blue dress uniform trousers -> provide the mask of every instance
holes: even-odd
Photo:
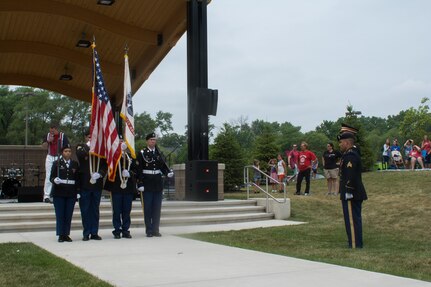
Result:
[[[81,189],[81,194],[80,192],[81,197],[79,200],[79,204],[81,212],[82,223],[83,227],[83,236],[96,235],[98,234],[99,226],[99,222],[100,214],[99,209],[101,198],[102,191],[98,189],[91,190],[87,189]]]
[[[112,200],[113,218],[112,220],[114,228],[114,232],[118,234],[124,232],[123,234],[128,232],[131,224],[131,219],[130,215],[132,208],[132,202],[134,197],[134,193],[116,192],[111,192]]]
[[[348,244],[350,248],[363,248],[362,228],[362,224],[361,207],[363,201],[353,200],[342,200],[342,205],[345,224],[346,231],[348,239]]]
[[[65,235],[70,235],[71,223],[76,199],[75,197],[71,197],[53,196],[53,202],[55,210],[56,218],[56,236]]]
[[[161,209],[163,194],[161,191],[143,191],[144,205],[144,214],[146,230],[146,234],[159,233],[160,219],[161,215]]]

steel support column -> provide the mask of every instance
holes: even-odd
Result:
[[[188,118],[188,160],[208,160],[208,114],[200,108],[198,104],[199,96],[197,92],[198,89],[208,89],[207,29],[207,0],[189,0],[187,4],[187,81],[188,85],[187,96]]]

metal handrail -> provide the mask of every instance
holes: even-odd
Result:
[[[252,165],[249,165],[244,167],[244,183],[247,189],[247,199],[250,199],[250,186],[253,186],[257,188],[261,191],[266,194],[266,211],[268,214],[269,210],[269,198],[271,198],[276,202],[281,204],[282,203],[286,203],[286,197],[287,193],[286,188],[286,183],[284,182],[280,182],[277,180],[272,178],[264,172]],[[279,198],[274,197],[269,191],[269,180],[271,180],[278,184],[283,184],[284,193],[283,200],[279,200]],[[266,186],[266,190],[257,185],[252,181],[250,181],[249,172],[250,168],[254,171],[258,171],[259,173],[265,177]]]

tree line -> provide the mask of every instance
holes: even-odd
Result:
[[[210,135],[212,143],[210,147],[210,158],[226,164],[225,177],[225,186],[230,189],[243,182],[243,166],[252,164],[254,159],[259,159],[264,170],[269,158],[275,158],[278,153],[285,155],[285,151],[290,150],[292,145],[305,141],[320,160],[328,142],[337,143],[337,137],[342,123],[347,123],[359,129],[358,140],[365,170],[371,170],[375,162],[381,159],[381,150],[386,138],[397,138],[402,145],[407,139],[413,139],[416,143],[420,143],[424,135],[431,133],[431,115],[428,104],[430,99],[424,97],[417,108],[413,107],[385,118],[364,116],[358,111],[354,111],[352,106],[346,107],[346,116],[333,121],[325,120],[312,131],[303,133],[300,126],[295,126],[288,122],[281,123],[264,121],[259,119],[249,122],[246,116],[224,123],[216,132],[214,126],[210,124]],[[0,145],[21,145],[25,143],[26,122],[28,123],[27,136],[28,145],[40,145],[52,121],[58,122],[61,128],[68,136],[72,144],[81,143],[85,130],[89,125],[91,113],[91,104],[44,90],[26,87],[11,89],[7,86],[0,86]],[[147,113],[135,114],[136,150],[145,145],[145,134],[156,130],[160,135],[158,143],[163,153],[167,156],[168,164],[183,163],[187,161],[187,137],[173,132],[171,113],[158,111],[154,117]]]

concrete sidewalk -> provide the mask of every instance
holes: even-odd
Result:
[[[0,234],[0,242],[31,242],[64,259],[98,277],[116,286],[171,286],[175,287],[240,286],[306,286],[333,287],[342,285],[352,287],[402,287],[431,287],[431,283],[367,271],[258,252],[181,238],[174,234],[182,233],[229,230],[298,224],[290,221],[273,220],[269,221],[181,227],[167,227],[160,229],[164,236],[160,238],[146,238],[143,229],[131,229],[133,239],[114,240],[110,230],[101,230],[102,241],[81,242],[81,231],[74,231],[71,235],[73,243],[58,243],[54,232],[19,233],[13,234]]]

